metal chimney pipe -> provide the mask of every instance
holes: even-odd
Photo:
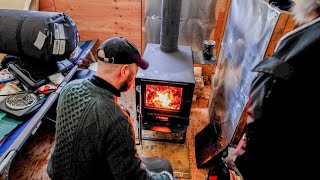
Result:
[[[162,0],[161,15],[162,24],[161,22],[160,43],[160,48],[163,52],[170,53],[177,51],[178,47],[179,26],[180,22],[181,1],[182,0]]]

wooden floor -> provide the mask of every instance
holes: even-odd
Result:
[[[12,164],[10,171],[10,180],[17,180],[44,179],[42,180],[50,179],[46,172],[46,166],[48,161],[50,157],[50,153],[52,146],[54,142],[54,123],[48,120],[43,120],[43,122],[38,130],[35,135],[30,137],[15,158]],[[209,121],[207,107],[208,103],[208,99],[201,99],[192,104],[192,108],[190,118],[190,124],[188,128],[186,140],[188,150],[189,162],[181,162],[184,163],[189,163],[186,167],[190,168],[190,177],[186,178],[178,178],[176,179],[183,180],[189,179],[194,180],[204,180],[206,175],[208,171],[208,168],[199,169],[196,167],[195,158],[194,139],[195,135],[207,125]],[[131,118],[135,119],[135,101],[134,92],[135,91],[131,90],[121,96],[120,102],[127,106],[133,117]],[[205,86],[205,92],[209,97],[210,86]],[[173,158],[169,161],[173,162]],[[164,146],[163,149],[167,149]]]

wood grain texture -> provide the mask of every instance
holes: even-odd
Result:
[[[144,2],[147,0],[141,0],[141,7],[142,5],[141,14],[141,27],[142,25],[141,30],[141,55],[145,54],[144,53],[145,47],[145,31],[146,33],[145,26],[145,7],[146,3]]]
[[[280,14],[277,22],[272,35],[271,37],[264,57],[268,57],[269,56],[273,53],[274,49],[275,48],[277,43],[282,36],[288,20],[289,18],[289,13],[284,12]]]
[[[219,58],[220,48],[221,50],[221,45],[223,38],[225,30],[225,27],[227,22],[229,11],[231,3],[231,0],[226,0],[223,4],[219,5],[220,7],[218,12],[218,17],[215,30],[214,31],[214,39],[216,43],[215,51],[217,59]]]
[[[55,10],[54,0],[40,0],[39,6],[39,10],[42,11],[47,11],[54,12]]]
[[[51,11],[64,12],[71,16],[71,17],[75,22],[78,28],[81,40],[92,39],[99,39],[98,46],[106,39],[115,36],[121,36],[126,38],[130,40],[136,44],[140,51],[141,51],[141,4],[141,0],[93,0],[89,1],[85,0],[72,1],[60,0],[40,0],[40,10],[45,11]]]
[[[291,13],[284,11],[282,11],[280,15],[274,30],[271,38],[267,49],[264,58],[265,56],[265,58],[269,56],[273,53],[276,46],[281,37],[285,35],[287,33],[291,31],[297,27],[297,25],[294,19],[294,17]]]
[[[283,36],[287,33],[293,30],[298,27],[298,25],[295,20],[293,14],[290,13],[286,24],[284,28],[282,36]]]

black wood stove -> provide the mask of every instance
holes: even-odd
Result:
[[[162,0],[161,15],[162,24],[161,22],[160,44],[147,44],[143,57],[149,62],[149,68],[146,70],[139,69],[135,80],[136,90],[136,95],[137,117],[139,124],[139,140],[143,139],[167,141],[169,140],[158,138],[142,138],[142,129],[170,133],[175,137],[168,141],[179,142],[184,142],[186,135],[187,126],[189,125],[189,118],[195,82],[194,78],[192,48],[189,46],[178,46],[179,26],[180,20],[181,0]]]
[[[143,57],[149,61],[149,68],[146,70],[139,70],[135,79],[136,89],[136,93],[137,117],[142,126],[142,129],[166,132],[175,134],[176,139],[173,141],[183,142],[185,138],[187,127],[189,124],[189,118],[193,94],[195,83],[193,69],[193,65],[192,50],[190,46],[179,46],[177,51],[173,53],[166,53],[160,50],[160,44],[147,44],[147,46]]]

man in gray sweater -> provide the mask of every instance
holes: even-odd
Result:
[[[99,60],[96,74],[90,79],[75,80],[66,85],[59,98],[57,109],[56,136],[56,143],[51,156],[47,169],[49,176],[53,179],[116,179],[126,180],[127,179],[138,180],[143,179],[166,180],[173,179],[172,174],[172,168],[169,161],[161,158],[144,159],[142,162],[137,153],[135,142],[134,130],[132,121],[126,112],[118,104],[117,100],[121,92],[128,90],[133,84],[138,68],[147,69],[149,64],[141,57],[139,52],[134,44],[128,40],[121,37],[116,37],[107,40],[98,48],[97,55]]]

